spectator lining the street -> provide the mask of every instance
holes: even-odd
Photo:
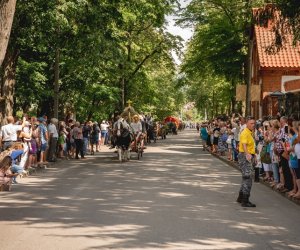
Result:
[[[107,145],[108,141],[108,132],[109,124],[104,120],[103,120],[100,126],[101,132],[101,144],[103,145]]]
[[[81,122],[76,122],[74,127],[73,130],[73,136],[75,141],[76,151],[75,159],[79,159],[79,152],[81,156],[81,159],[85,159],[83,149],[83,140],[82,129],[80,123]]]
[[[296,176],[295,168],[298,168],[298,162],[297,157],[295,154],[295,145],[294,143],[298,136],[298,135],[294,129],[295,128],[290,128],[289,131],[289,145],[287,149],[287,151],[289,155],[289,165],[292,177],[293,184],[293,188],[288,194],[288,196],[292,197],[293,196],[297,193],[297,189]]]
[[[231,128],[228,128],[227,132],[228,136],[226,141],[227,145],[228,151],[227,159],[231,161],[233,161],[233,149],[232,151],[233,145],[234,133],[233,133]]]
[[[205,123],[201,125],[200,132],[200,136],[202,141],[203,151],[205,151],[207,146],[207,142],[209,134],[208,133],[206,124]]]
[[[274,187],[279,190],[280,189],[282,188],[282,184],[280,184],[279,167],[279,155],[275,153],[275,135],[280,132],[279,131],[280,128],[278,120],[271,120],[270,123],[270,128],[268,131],[268,141],[270,144],[270,154],[272,166],[273,178],[273,182],[270,183],[271,187]]]
[[[11,157],[8,155],[7,154],[0,162],[0,191],[9,191],[11,190],[12,178],[17,176],[19,174],[15,173],[12,173],[11,169],[12,161]]]
[[[48,132],[47,128],[45,124],[46,122],[45,118],[41,117],[40,117],[37,119],[39,123],[38,128],[38,139],[37,137],[38,145],[38,149],[40,153],[39,161],[38,163],[39,165],[43,165],[48,163],[46,160],[46,151],[48,147]]]
[[[15,120],[13,116],[8,116],[7,119],[8,124],[1,127],[0,134],[0,138],[3,151],[4,150],[5,150],[10,147],[11,147],[12,144],[18,140],[18,132],[22,130],[25,125],[26,121],[26,118],[24,117],[21,125],[15,125],[14,122]]]
[[[91,154],[94,155],[95,151],[98,152],[99,152],[99,148],[98,150],[99,144],[99,137],[100,129],[97,122],[94,122],[91,133],[90,144],[91,142]],[[94,147],[95,145],[95,149],[94,151]]]
[[[296,169],[295,167],[296,182],[297,188],[297,193],[296,193],[292,196],[297,199],[300,199],[300,125],[298,125],[298,136],[296,140],[295,139],[295,144],[294,151],[298,161],[298,165]]]
[[[48,129],[49,143],[48,157],[47,157],[49,162],[55,162],[56,160],[57,147],[58,135],[59,137],[57,129],[58,121],[56,118],[52,118],[50,121],[50,122],[47,129]]]
[[[216,153],[217,155],[218,151],[218,146],[220,134],[220,130],[218,122],[217,121],[212,125],[214,126],[213,131],[213,148],[212,153]]]
[[[88,151],[90,139],[91,127],[90,122],[86,121],[84,124],[83,129],[82,127],[83,141],[83,151],[84,155],[86,155]]]

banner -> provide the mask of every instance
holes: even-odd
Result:
[[[237,85],[236,88],[236,101],[246,101],[246,94],[247,86],[245,85]]]
[[[261,97],[261,86],[259,85],[252,85],[251,88],[251,101],[260,101]]]
[[[246,85],[237,85],[236,88],[236,100],[239,101],[246,101],[246,97],[247,87]],[[260,101],[261,97],[261,86],[259,85],[251,85],[250,96],[251,94],[251,101]]]

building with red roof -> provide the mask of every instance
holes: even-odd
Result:
[[[288,34],[287,38],[279,52],[273,53],[268,52],[270,47],[275,41],[275,34],[272,29],[273,25],[270,21],[267,26],[254,25],[253,47],[252,60],[252,85],[258,85],[260,90],[260,100],[251,101],[251,112],[255,117],[274,116],[280,113],[289,116],[293,115],[300,119],[300,44],[293,45],[293,36]]]

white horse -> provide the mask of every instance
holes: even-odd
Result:
[[[130,152],[129,147],[132,140],[132,136],[130,127],[129,125],[124,118],[120,118],[118,121],[117,126],[118,131],[117,132],[117,138],[116,143],[118,150],[118,155],[119,161],[123,161],[130,160]]]

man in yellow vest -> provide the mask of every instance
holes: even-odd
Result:
[[[252,184],[252,177],[254,169],[253,165],[256,161],[255,154],[255,141],[254,137],[255,125],[256,123],[254,117],[248,117],[246,120],[246,128],[242,132],[240,136],[239,152],[238,159],[239,166],[242,173],[242,182],[237,202],[240,202],[242,207],[255,207],[257,206],[249,201]]]

